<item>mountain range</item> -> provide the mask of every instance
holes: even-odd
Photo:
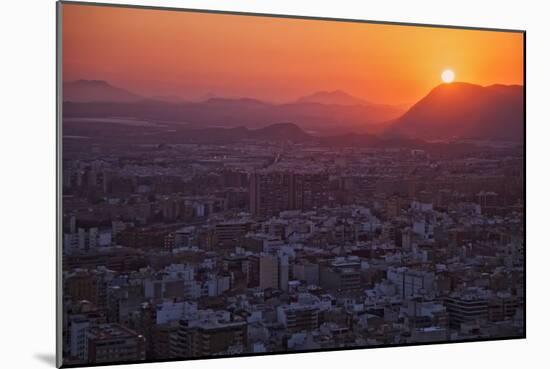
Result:
[[[433,140],[480,139],[522,141],[524,133],[524,105],[523,86],[494,85],[485,87],[467,83],[456,82],[437,86],[406,111],[394,106],[374,104],[341,91],[320,91],[285,104],[274,104],[250,98],[225,98],[215,97],[199,102],[183,102],[174,97],[169,99],[144,97],[111,85],[107,82],[80,80],[64,84],[63,118],[101,118],[126,117],[154,122],[183,123],[187,129],[219,128],[254,129],[276,125],[282,122],[290,122],[305,131],[316,136],[338,137],[355,142],[358,134],[374,143],[376,134],[390,140],[395,138]]]
[[[323,92],[304,97],[292,102],[275,104],[251,98],[233,98],[213,97],[200,102],[178,101],[173,97],[166,99],[158,97],[147,98],[113,86],[106,82],[80,80],[64,84],[63,96],[64,100],[63,117],[87,117],[91,118],[130,117],[140,119],[186,123],[199,127],[210,126],[230,127],[241,126],[256,128],[282,122],[295,122],[306,130],[324,134],[329,134],[343,130],[359,130],[380,131],[382,127],[378,124],[397,118],[405,111],[401,108],[385,105],[372,104],[342,92]]]

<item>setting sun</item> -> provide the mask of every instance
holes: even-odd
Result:
[[[455,78],[455,74],[453,70],[447,69],[448,70],[444,70],[441,75],[441,78],[444,83],[449,83],[453,82]]]

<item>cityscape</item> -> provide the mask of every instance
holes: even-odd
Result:
[[[63,67],[71,73],[83,68],[79,78],[64,79],[62,127],[62,281],[63,366],[73,366],[376,347],[525,337],[525,173],[523,66],[520,62],[492,83],[482,81],[460,82],[458,69],[434,69],[437,81],[421,93],[402,97],[410,103],[374,104],[360,97],[342,80],[342,86],[323,90],[313,90],[282,101],[265,98],[259,90],[235,94],[222,90],[197,98],[160,96],[156,90],[147,94],[100,75],[90,79],[89,64],[74,62],[79,49],[71,50],[72,34],[80,34],[71,22],[86,13],[88,5],[64,5],[64,43],[68,44]],[[133,20],[146,10],[112,8],[96,10]],[[504,54],[511,50],[503,45],[509,41],[523,50],[523,34],[499,33]],[[225,15],[168,12],[174,17],[220,17]],[[475,32],[425,28],[427,39],[440,37],[438,32]],[[519,76],[519,83],[503,78]]]

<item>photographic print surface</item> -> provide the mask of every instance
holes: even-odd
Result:
[[[79,366],[436,343],[525,337],[525,179],[524,32],[241,14],[65,3],[59,5],[60,173],[61,358],[63,366]]]

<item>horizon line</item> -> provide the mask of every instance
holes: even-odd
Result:
[[[521,87],[525,90],[525,84],[515,84],[495,83],[484,85],[465,81],[441,82],[433,87],[419,99],[413,102],[396,102],[390,103],[376,102],[369,98],[366,98],[352,94],[345,90],[340,88],[334,89],[326,89],[313,91],[303,95],[287,100],[276,101],[268,99],[264,99],[248,95],[235,96],[227,95],[219,95],[214,92],[208,92],[204,95],[212,94],[214,96],[206,97],[199,97],[190,99],[174,94],[164,94],[144,95],[122,86],[113,84],[110,80],[98,79],[78,78],[80,79],[62,80],[62,84],[68,83],[87,82],[101,82],[106,84],[111,87],[124,90],[129,93],[133,94],[146,100],[148,99],[174,103],[174,101],[163,100],[162,98],[174,98],[181,99],[180,103],[190,102],[191,103],[199,103],[217,99],[222,100],[253,100],[272,105],[283,105],[287,104],[300,103],[300,99],[306,98],[319,93],[342,93],[352,98],[365,101],[366,104],[337,104],[313,102],[304,102],[308,103],[326,105],[332,105],[387,106],[391,107],[412,106],[425,97],[432,91],[441,86],[462,84],[482,87],[487,88],[494,86],[515,87]],[[62,99],[63,103],[66,100]]]

